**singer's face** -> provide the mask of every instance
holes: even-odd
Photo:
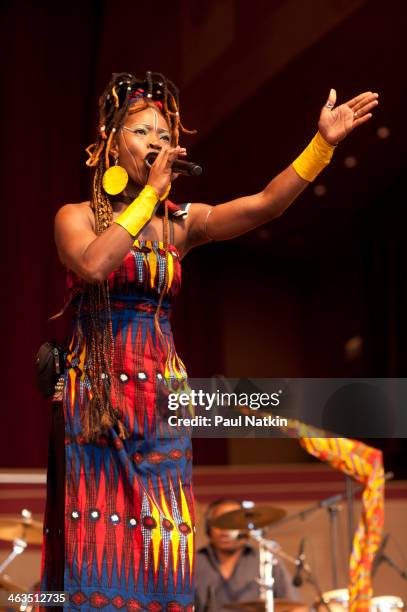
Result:
[[[228,530],[215,527],[210,527],[209,534],[210,541],[213,547],[218,550],[231,552],[240,549],[246,543],[246,539],[238,536],[244,535],[244,532],[237,530]],[[210,515],[210,521],[226,513],[241,509],[240,504],[233,502],[225,502],[224,504],[214,507]]]
[[[171,136],[167,122],[158,110],[154,107],[150,107],[127,115],[123,127],[120,131],[118,139],[118,145],[119,165],[125,168],[131,180],[138,185],[145,185],[148,179],[149,170],[145,163],[146,156],[152,152],[159,152],[161,148],[170,146]]]

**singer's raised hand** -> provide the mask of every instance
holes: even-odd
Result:
[[[318,133],[302,153],[288,167],[281,171],[260,191],[251,195],[241,197],[212,207],[201,203],[191,207],[188,225],[188,248],[213,240],[226,240],[247,232],[281,215],[330,162],[334,151],[333,146],[337,144],[356,128],[367,122],[372,116],[372,111],[378,104],[378,94],[371,91],[364,92],[336,107],[336,91],[331,89],[328,99],[321,111],[318,126]]]
[[[329,144],[336,145],[357,127],[367,122],[372,116],[372,111],[378,104],[378,100],[379,94],[369,91],[363,93],[336,107],[337,94],[335,89],[331,89],[326,103],[322,108],[318,124],[318,129],[322,136]]]

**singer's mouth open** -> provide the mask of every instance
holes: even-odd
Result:
[[[144,160],[144,163],[147,168],[150,169],[159,153],[155,152],[151,152],[149,153],[148,153]]]

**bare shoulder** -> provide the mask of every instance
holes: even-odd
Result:
[[[66,204],[61,207],[56,214],[54,228],[54,236],[60,260],[64,264],[74,269],[74,263],[77,259],[79,253],[83,252],[87,245],[95,239],[94,222],[94,217],[88,201],[74,204]]]
[[[65,204],[59,208],[56,214],[56,217],[68,217],[72,215],[79,216],[77,215],[86,216],[93,214],[90,205],[90,201],[83,201],[85,202],[73,203],[69,203]]]
[[[55,227],[58,228],[73,224],[75,225],[82,224],[93,229],[94,229],[94,215],[90,205],[90,200],[78,203],[69,203],[60,207],[55,216]]]

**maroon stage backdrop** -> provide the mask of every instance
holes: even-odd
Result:
[[[327,198],[316,198],[311,188],[298,205],[269,227],[229,243],[208,245],[185,258],[184,289],[174,316],[177,345],[193,376],[208,376],[219,372],[229,376],[403,376],[407,370],[407,334],[404,322],[407,303],[404,180],[406,143],[402,102],[406,101],[403,67],[405,9],[402,1],[315,2],[317,9],[307,19],[283,0],[251,3],[208,1],[194,4],[186,0],[158,4],[93,0],[67,3],[4,1],[1,6],[2,108],[2,162],[0,167],[3,208],[1,302],[1,467],[42,467],[46,462],[50,408],[35,389],[34,356],[44,339],[63,336],[68,320],[50,323],[46,320],[62,307],[64,276],[53,242],[53,217],[61,204],[87,200],[89,176],[84,149],[95,137],[97,98],[113,71],[127,70],[142,75],[146,69],[160,70],[180,85],[184,125],[200,129],[199,136],[185,138],[191,157],[204,165],[203,179],[179,181],[174,190],[174,200],[218,202],[260,189],[300,151],[314,133],[319,110],[331,86],[337,88],[342,100],[369,87],[382,93],[382,104],[375,120],[336,154],[335,164],[324,176]],[[205,441],[196,444],[197,463],[227,462],[227,444],[221,441],[207,453]],[[363,335],[365,349],[356,364],[344,360],[343,345],[353,335]],[[387,441],[388,460],[398,462],[404,452],[402,442]],[[391,139],[379,141],[375,131],[381,124],[390,127]],[[360,163],[351,171],[342,164],[347,155],[356,155]],[[267,43],[279,50],[267,55]]]

